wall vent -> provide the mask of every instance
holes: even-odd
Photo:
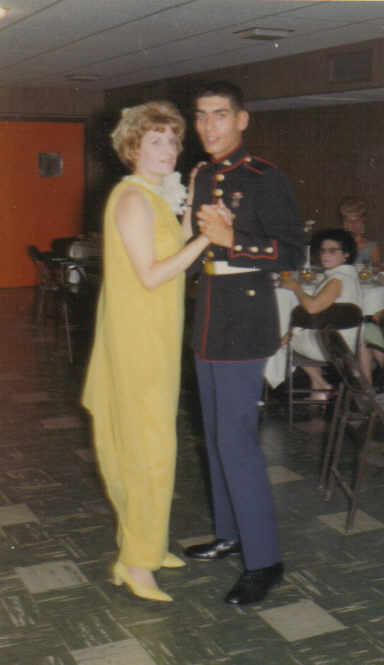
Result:
[[[331,82],[357,82],[370,81],[372,78],[372,50],[365,50],[363,51],[356,51],[334,55],[330,56],[329,63],[329,73]]]

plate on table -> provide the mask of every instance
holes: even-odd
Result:
[[[367,279],[359,279],[360,285],[362,288],[366,288],[374,286],[378,286],[380,285],[376,282],[375,282],[374,278],[371,277]]]
[[[376,284],[382,286],[384,286],[384,272],[381,272],[376,275],[375,276],[372,281]]]

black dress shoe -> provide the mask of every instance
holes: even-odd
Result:
[[[231,591],[226,595],[225,602],[234,605],[241,605],[260,602],[265,599],[268,592],[271,588],[282,580],[284,569],[283,563],[280,562],[271,566],[254,570],[244,570],[239,579]]]
[[[229,555],[234,554],[241,554],[241,547],[239,541],[231,540],[217,539],[212,542],[188,547],[184,552],[187,557],[198,560],[216,560],[224,558]]]

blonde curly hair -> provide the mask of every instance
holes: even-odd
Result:
[[[340,214],[344,217],[353,216],[364,217],[366,213],[366,206],[362,199],[355,197],[348,197],[342,201],[339,207]]]
[[[147,103],[128,108],[122,110],[120,120],[111,134],[112,144],[121,162],[126,166],[130,168],[134,167],[136,159],[136,155],[141,143],[143,137],[148,131],[153,130],[163,132],[167,124],[175,134],[177,141],[178,153],[180,153],[185,130],[185,122],[178,110],[172,103],[164,101],[160,102],[152,101]]]

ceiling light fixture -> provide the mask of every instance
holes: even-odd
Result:
[[[10,10],[9,8],[1,7],[0,5],[0,19],[4,17]]]
[[[85,74],[75,74],[71,75],[66,76],[69,80],[78,81],[95,81],[99,79],[100,77],[99,75]]]
[[[289,29],[282,29],[255,27],[242,30],[233,33],[239,35],[240,38],[245,39],[265,41],[275,41],[283,38],[287,36],[295,30]]]

